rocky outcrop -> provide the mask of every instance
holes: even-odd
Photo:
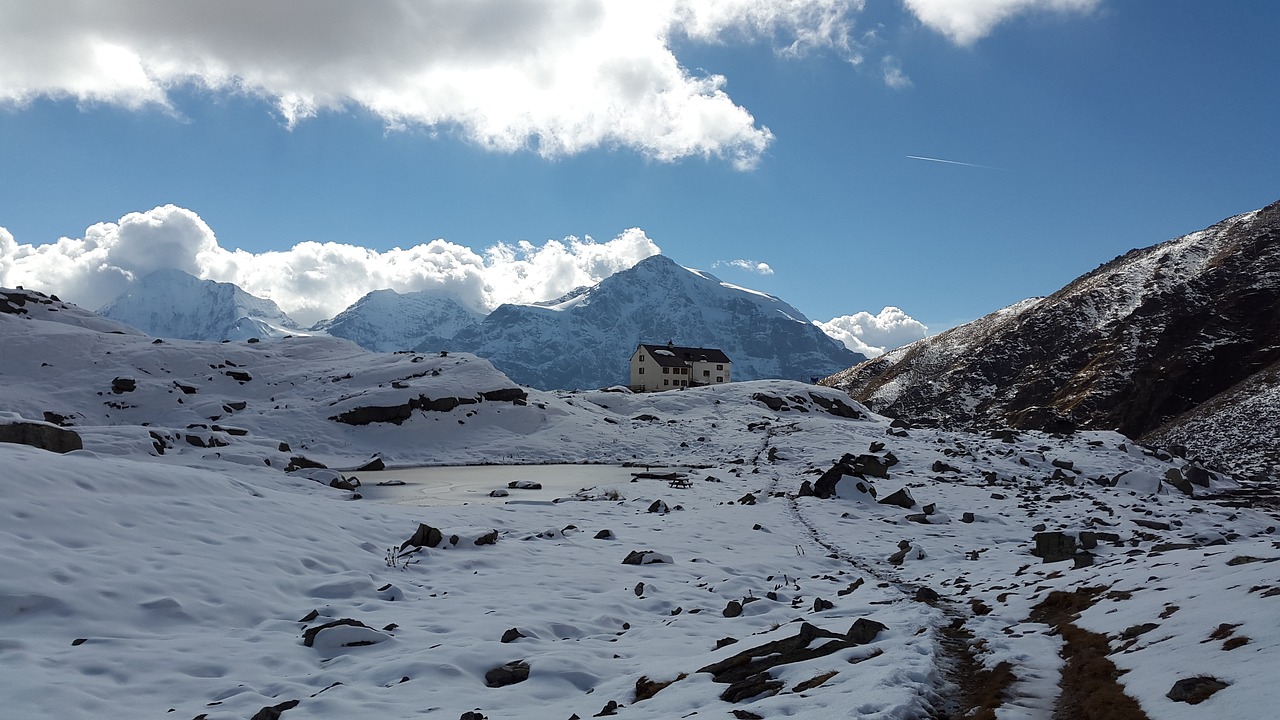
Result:
[[[822,383],[842,388],[874,411],[918,422],[970,430],[1004,427],[1066,432],[1076,429],[1114,429],[1141,441],[1183,444],[1192,452],[1238,473],[1253,474],[1280,468],[1280,430],[1268,419],[1280,397],[1280,263],[1280,202],[1233,218],[1205,230],[1118,257],[1045,298],[1026,300],[969,324],[917,342],[828,378]]]
[[[402,404],[387,406],[365,406],[357,407],[330,417],[332,421],[359,426],[375,423],[390,423],[398,425],[409,419],[415,410],[435,412],[448,412],[462,405],[476,404],[484,400],[522,404],[526,401],[527,392],[519,388],[508,388],[484,392],[472,397],[445,397],[433,399],[423,395],[412,398]]]
[[[0,442],[22,444],[58,453],[64,453],[84,448],[79,434],[74,431],[48,422],[30,421],[12,421],[0,420]]]

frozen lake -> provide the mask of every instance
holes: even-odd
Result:
[[[647,468],[612,465],[553,464],[549,465],[489,465],[404,468],[372,472],[356,473],[362,484],[359,490],[366,500],[398,504],[427,506],[519,502],[550,502],[557,498],[568,497],[582,489],[595,488],[594,492],[603,492],[613,486],[626,493],[624,487],[632,481],[633,473],[642,472]],[[510,489],[507,484],[518,481],[531,481],[543,485],[541,490]],[[405,485],[379,487],[376,483],[401,480]],[[684,468],[651,468],[652,472],[688,471]],[[505,490],[510,494],[505,497],[490,497],[493,490]],[[640,482],[656,483],[663,481],[648,479]]]

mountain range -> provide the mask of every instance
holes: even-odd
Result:
[[[516,382],[540,389],[583,389],[627,383],[629,357],[639,342],[665,342],[722,349],[733,361],[733,377],[742,380],[774,378],[808,381],[844,369],[865,358],[822,332],[801,311],[773,296],[727,283],[705,272],[685,268],[659,254],[589,287],[579,288],[554,301],[527,305],[505,304],[486,315],[449,293],[428,291],[404,293],[384,289],[369,293],[334,318],[317,323],[309,330],[351,340],[366,349],[382,352],[402,350],[471,352],[487,358]],[[302,331],[272,301],[256,298],[231,284],[201,280],[175,269],[151,274],[99,312],[158,337],[213,340],[278,337]]]
[[[846,391],[876,411],[913,422],[956,428],[1114,429],[1139,441],[1217,455],[1224,468],[1243,475],[1274,473],[1280,465],[1280,261],[1280,202],[1234,217],[1206,229],[1147,248],[1133,250],[1080,277],[1050,296],[1022,301],[976,321],[898,349],[822,381]]]

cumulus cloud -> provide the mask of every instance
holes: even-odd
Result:
[[[102,306],[126,290],[134,281],[159,268],[177,268],[202,278],[235,283],[252,294],[272,299],[296,320],[305,325],[334,315],[371,290],[386,288],[407,292],[431,289],[453,293],[477,309],[485,312],[504,302],[531,302],[556,298],[577,287],[589,285],[661,251],[640,229],[628,229],[606,243],[573,236],[536,245],[526,241],[496,245],[478,253],[467,247],[439,239],[404,249],[380,251],[343,243],[304,242],[284,251],[256,253],[221,247],[212,229],[194,212],[171,204],[89,227],[82,238],[64,238],[47,245],[22,245],[0,226],[0,287],[20,285],[53,293],[92,310]]]
[[[725,266],[734,268],[748,272],[766,276],[775,274],[773,268],[766,263],[747,259],[737,259],[725,261],[717,261],[713,264],[713,268]]]
[[[870,357],[877,357],[893,349],[926,337],[929,329],[897,307],[883,307],[878,316],[865,312],[837,317],[827,322],[813,321],[817,326],[830,336],[844,343],[847,348]]]
[[[988,35],[995,26],[1015,15],[1030,12],[1089,12],[1096,8],[1102,0],[904,0],[907,7],[921,22],[960,45],[969,45]]]
[[[117,0],[87,3],[76,0],[0,3],[0,101],[20,105],[39,97],[72,98],[82,102],[171,108],[170,90],[182,85],[268,98],[290,126],[324,111],[360,107],[378,114],[391,128],[424,127],[451,130],[483,147],[508,152],[527,148],[552,158],[599,147],[627,147],[664,162],[692,156],[726,158],[743,169],[755,165],[773,134],[726,93],[724,76],[689,71],[672,53],[673,39],[709,43],[768,41],[788,56],[822,48],[858,59],[850,28],[864,0],[474,0],[454,3],[389,0],[233,0]]]

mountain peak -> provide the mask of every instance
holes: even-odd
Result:
[[[299,332],[297,325],[272,301],[251,295],[234,284],[198,278],[180,269],[166,268],[154,271],[137,281],[133,287],[100,309],[98,314],[140,329],[152,336],[179,339],[212,340],[278,337]]]

